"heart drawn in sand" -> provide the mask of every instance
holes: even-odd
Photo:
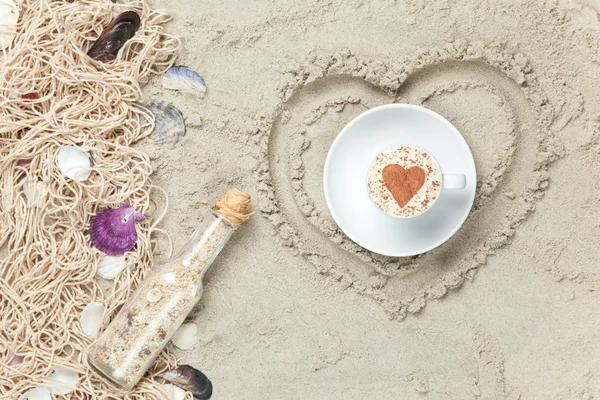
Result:
[[[421,167],[414,166],[407,169],[397,164],[388,164],[382,171],[383,182],[401,208],[405,207],[423,185],[425,181],[425,172]]]

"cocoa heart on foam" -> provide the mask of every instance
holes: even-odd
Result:
[[[443,297],[450,289],[459,287],[484,263],[488,255],[507,245],[526,216],[535,210],[535,203],[547,186],[545,179],[549,165],[555,157],[551,125],[555,115],[550,102],[528,64],[516,64],[517,58],[501,46],[489,43],[482,47],[459,43],[405,57],[394,57],[388,61],[365,59],[346,50],[332,54],[311,55],[305,64],[295,65],[282,79],[278,94],[281,100],[266,117],[256,120],[260,149],[256,172],[263,215],[268,218],[292,253],[301,255],[323,275],[379,302],[392,317],[402,318],[423,308],[428,300]],[[323,197],[322,174],[328,149],[341,129],[356,116],[375,106],[394,102],[419,104],[436,111],[450,120],[465,137],[474,154],[480,185],[473,209],[463,227],[443,246],[415,258],[397,258],[385,257],[366,251],[344,235],[332,219]]]
[[[388,164],[382,171],[382,175],[384,183],[387,188],[391,193],[396,201],[402,209],[409,202],[424,184],[426,175],[424,170],[420,167],[414,166],[407,169],[397,164]]]

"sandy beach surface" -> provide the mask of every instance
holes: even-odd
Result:
[[[146,89],[147,98],[170,101],[182,110],[188,125],[188,135],[172,150],[160,149],[147,140],[137,146],[149,154],[155,169],[154,183],[168,190],[170,206],[162,227],[171,233],[180,248],[217,198],[231,185],[251,193],[256,216],[240,229],[209,272],[204,295],[194,317],[200,327],[200,340],[193,350],[176,354],[211,377],[217,399],[591,399],[600,397],[600,271],[600,123],[600,23],[599,4],[592,0],[517,1],[513,0],[449,1],[339,0],[233,1],[153,0],[152,6],[170,9],[176,17],[166,30],[183,37],[186,45],[177,63],[195,68],[205,78],[209,92],[203,99],[162,89],[157,76]],[[386,258],[363,250],[344,236],[333,221],[323,198],[322,173],[327,150],[342,126],[368,108],[394,102],[407,102],[431,108],[446,117],[463,133],[475,156],[479,183],[474,208],[463,228],[446,244],[424,255],[405,259]]]

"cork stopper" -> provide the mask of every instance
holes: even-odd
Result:
[[[247,214],[245,212],[251,200],[250,195],[240,191],[235,188],[230,188],[223,197],[212,206],[212,210],[226,218],[233,224],[238,227],[245,221],[251,217],[254,213],[254,212]]]

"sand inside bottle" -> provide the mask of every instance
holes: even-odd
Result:
[[[200,298],[202,289],[202,276],[205,269],[212,261],[226,242],[235,228],[230,222],[219,215],[215,214],[201,238],[188,250],[171,262],[166,263],[160,267],[156,274],[145,280],[111,323],[98,341],[89,351],[88,358],[91,365],[101,376],[124,389],[129,390],[139,381],[179,327]]]

